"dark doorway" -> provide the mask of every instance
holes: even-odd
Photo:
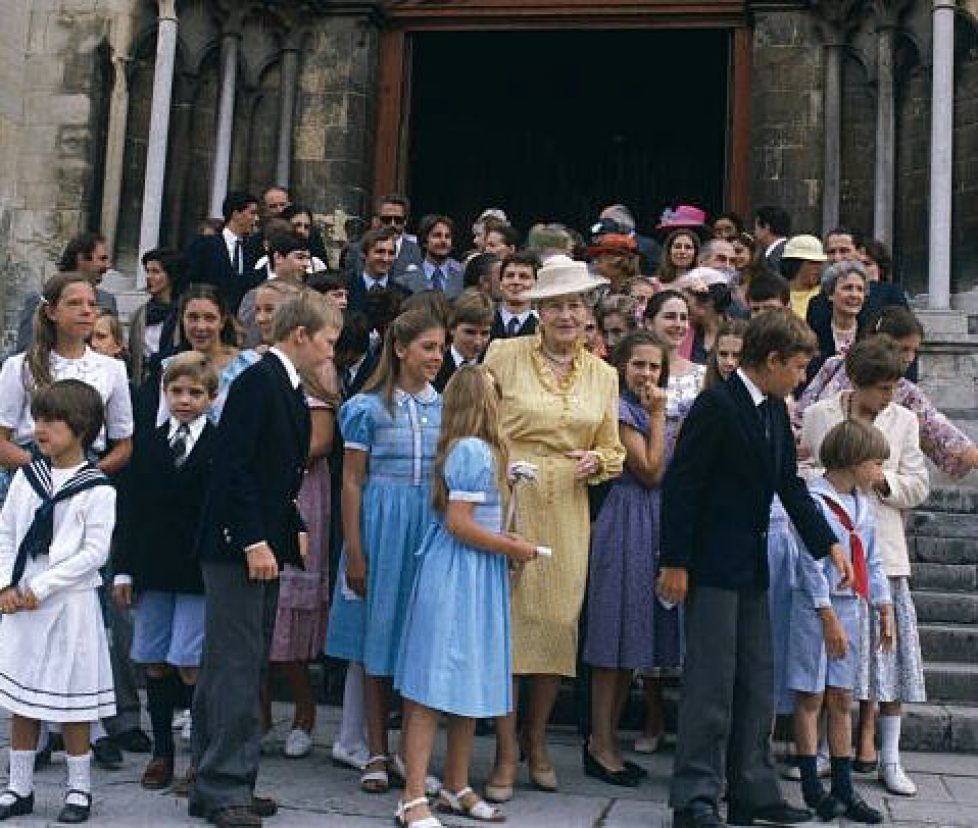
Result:
[[[485,206],[501,206],[522,230],[539,220],[557,220],[582,230],[589,225],[602,205],[620,201],[632,207],[644,232],[653,227],[664,205],[695,203],[714,213],[722,208],[728,121],[729,33],[719,30],[647,30],[639,31],[567,31],[418,33],[412,36],[413,63],[409,145],[409,181],[415,216],[428,212],[445,212],[466,223],[460,231],[459,246],[468,244],[468,223]]]

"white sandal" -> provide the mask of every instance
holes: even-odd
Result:
[[[408,821],[406,818],[406,813],[414,808],[424,805],[428,805],[427,797],[420,797],[408,802],[399,801],[397,807],[395,814],[395,819],[398,825],[404,828],[444,828],[443,823],[435,817],[431,815],[416,820]]]
[[[443,813],[450,813],[464,816],[484,822],[497,823],[506,822],[506,817],[499,808],[490,805],[484,800],[470,787],[466,786],[454,794],[444,787],[440,790],[436,804],[436,809]],[[470,806],[463,805],[462,799],[469,795],[475,796],[476,802]]]
[[[381,755],[370,757],[364,766],[365,771],[362,775],[360,781],[361,790],[366,793],[377,794],[382,794],[387,792],[390,787],[390,782],[387,769],[388,757]],[[383,763],[383,769],[375,770],[369,770],[370,766],[378,763]]]
[[[425,792],[428,797],[436,797],[442,789],[442,781],[433,775],[429,774],[425,776]],[[405,762],[399,754],[394,754],[393,759],[394,766],[393,773],[400,777],[400,785],[403,785],[407,775]]]

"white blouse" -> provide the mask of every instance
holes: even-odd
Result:
[[[99,393],[105,406],[105,426],[100,432],[93,445],[94,450],[99,453],[106,451],[107,439],[115,441],[130,438],[133,433],[133,411],[125,365],[122,361],[99,354],[86,346],[84,354],[78,359],[68,359],[51,352],[51,375],[55,380],[76,379],[94,387]],[[11,439],[15,444],[24,445],[33,440],[34,423],[30,410],[30,392],[25,388],[24,365],[26,355],[22,353],[9,357],[0,371],[0,427],[11,429]]]

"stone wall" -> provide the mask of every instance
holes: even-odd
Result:
[[[876,149],[876,101],[875,90],[869,86],[866,69],[859,61],[848,55],[843,60],[842,102],[840,219],[842,225],[855,231],[868,234],[872,232],[873,224]]]
[[[755,16],[753,64],[752,115],[753,174],[752,201],[754,205],[777,204],[787,208],[798,232],[818,232],[821,226],[821,181],[823,134],[823,65],[821,41],[810,14],[802,10],[773,8],[758,11]]]

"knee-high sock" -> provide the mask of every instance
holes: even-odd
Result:
[[[157,757],[173,757],[175,749],[172,731],[172,724],[176,686],[180,682],[179,678],[172,674],[159,678],[147,676],[146,680],[147,696],[147,705],[152,726],[154,747],[153,754]]]
[[[901,716],[886,716],[880,715],[877,720],[881,739],[881,764],[900,764],[900,752],[899,748],[901,729]]]
[[[337,740],[341,746],[350,752],[366,751],[367,747],[365,714],[364,707],[364,695],[365,691],[363,666],[359,663],[349,662],[347,669],[344,690],[343,704],[340,724]]]

